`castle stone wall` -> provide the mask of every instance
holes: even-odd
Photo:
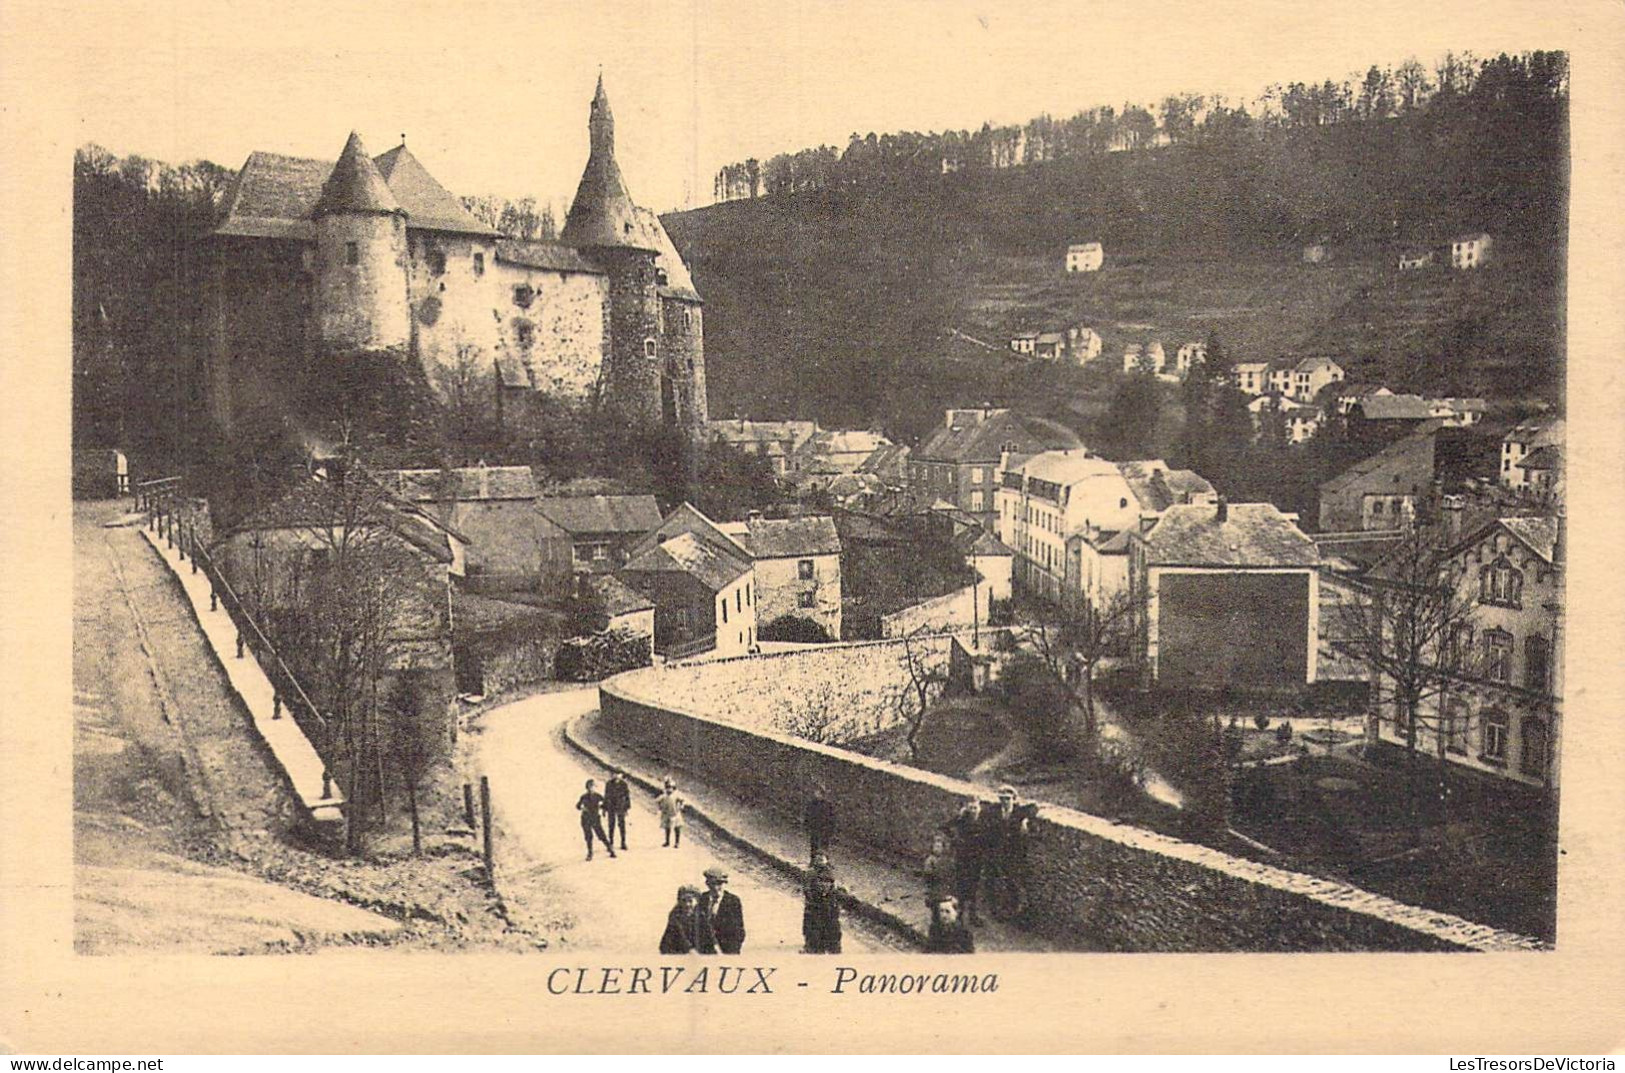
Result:
[[[403,347],[409,342],[411,326],[407,303],[407,250],[404,218],[398,215],[340,213],[322,217],[317,224],[315,259],[317,335],[325,349],[336,352],[352,352]],[[357,264],[348,263],[348,244],[356,243]]]

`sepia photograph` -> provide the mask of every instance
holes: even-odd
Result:
[[[1571,142],[1572,27],[1517,5],[1445,5],[1427,17],[1266,4],[1226,14],[1087,3],[750,5],[694,3],[94,6],[73,15],[65,132],[33,166],[66,193],[64,362],[61,515],[72,701],[61,722],[71,959],[91,973],[135,957],[343,966],[517,964],[536,996],[670,995],[672,1003],[774,1001],[792,1027],[799,994],[927,997],[968,1011],[1017,985],[996,955],[1039,955],[1047,980],[1087,979],[1091,954],[1407,954],[1556,956],[1569,941],[1565,773],[1567,655]],[[724,1047],[841,1050],[791,1027]]]

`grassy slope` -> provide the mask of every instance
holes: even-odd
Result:
[[[1399,275],[1393,220],[1371,225],[1382,237],[1349,233],[1331,265],[1305,265],[1288,225],[1272,221],[1267,197],[1238,187],[1233,168],[1220,180],[1209,157],[1150,153],[1082,168],[1054,165],[931,180],[913,191],[821,194],[728,203],[666,218],[707,300],[707,357],[713,414],[814,417],[831,425],[879,423],[910,439],[940,420],[942,407],[986,400],[1070,417],[1085,432],[1109,392],[1124,343],[1153,333],[1168,345],[1217,333],[1232,359],[1264,359],[1320,352],[1337,357],[1353,379],[1379,379],[1396,388],[1515,398],[1560,396],[1563,322],[1559,239],[1527,227],[1499,239],[1497,265],[1471,275],[1440,269]],[[1057,329],[1075,321],[1093,325],[1106,341],[1102,360],[1087,370],[1046,368],[954,338],[951,328],[1000,347],[1021,329]],[[1059,269],[1067,241],[1104,238],[1109,259],[1102,273],[1068,277]],[[1399,223],[1404,236],[1436,241],[1461,223],[1443,218],[1428,225]]]

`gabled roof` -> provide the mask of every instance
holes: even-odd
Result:
[[[559,497],[545,496],[536,498],[536,510],[571,535],[607,533],[649,533],[661,524],[658,506],[653,495],[604,495]]]
[[[907,445],[886,444],[878,447],[858,465],[856,472],[883,476],[900,474],[911,452]]]
[[[586,259],[578,250],[555,241],[499,238],[497,242],[496,256],[499,261],[553,271],[585,273],[600,275],[605,274],[604,270]]]
[[[729,553],[714,544],[700,540],[692,533],[681,533],[651,547],[632,558],[623,569],[627,573],[685,573],[699,581],[713,592],[721,591],[738,578],[752,569],[749,561]]]
[[[597,601],[610,618],[652,609],[656,606],[648,597],[632,588],[613,575],[607,574],[587,575],[589,585]]]
[[[324,186],[338,168],[334,162],[257,151],[249,154],[227,197],[223,221],[214,232],[218,235],[314,241],[313,213],[323,195]],[[383,205],[392,200],[396,208],[406,213],[408,228],[422,227],[491,236],[497,233],[475,219],[401,147],[372,160],[373,170],[383,184],[387,201],[367,179],[358,180],[371,194],[353,189],[335,190],[334,198],[377,197]]]
[[[696,507],[685,501],[672,510],[663,521],[659,521],[644,537],[633,545],[630,554],[636,556],[653,547],[663,539],[669,539],[683,533],[690,533],[703,542],[715,545],[726,553],[750,561],[751,553],[743,542],[730,534]]]
[[[311,214],[315,217],[335,213],[405,214],[405,210],[391,191],[375,163],[367,153],[358,133],[352,131],[341,154],[324,183]]]
[[[374,158],[379,172],[398,201],[408,214],[409,224],[412,228],[487,235],[495,235],[496,231],[473,217],[452,194],[437,181],[409,151],[404,143]]]
[[[1037,335],[1037,342],[1041,344],[1048,344],[1059,345],[1064,342],[1064,337],[1062,333],[1058,332],[1044,332]]]
[[[978,422],[954,427],[939,427],[912,455],[913,459],[962,463],[997,463],[1000,459],[1004,443],[1014,443],[1017,450],[1034,452],[1077,449],[1084,446],[1078,436],[1063,425],[1047,419],[1001,411]]]
[[[1165,565],[1257,567],[1315,567],[1321,559],[1313,541],[1271,503],[1228,504],[1225,521],[1219,521],[1220,506],[1204,504],[1170,506],[1144,538],[1148,565]]]
[[[1434,465],[1434,455],[1437,445],[1433,434],[1439,429],[1437,424],[1432,423],[1418,431],[1398,440],[1372,455],[1355,463],[1341,473],[1319,485],[1320,495],[1336,494],[1351,485],[1357,484],[1372,473],[1412,455],[1425,452],[1428,456],[1427,468],[1431,470]]]
[[[1529,420],[1518,424],[1507,433],[1503,441],[1523,444],[1530,448],[1552,444],[1560,444],[1564,442],[1566,423],[1562,417],[1554,416],[1548,416]]]
[[[833,519],[827,515],[784,519],[751,519],[746,524],[746,546],[755,559],[794,558],[821,555],[840,554],[841,544]]]
[[[1553,564],[1558,532],[1558,519],[1551,516],[1514,516],[1495,518],[1472,529],[1469,535],[1462,538],[1446,553],[1447,557],[1457,554],[1464,549],[1475,545],[1487,534],[1498,527],[1504,529],[1548,564]]]
[[[1364,398],[1356,405],[1368,420],[1425,420],[1435,415],[1433,407],[1428,401],[1414,394],[1396,394],[1387,396],[1372,395]]]
[[[286,494],[255,511],[231,530],[231,534],[261,530],[296,530],[319,531],[343,527],[345,523],[385,529],[442,563],[454,561],[449,536],[467,544],[466,538],[416,508],[394,497],[384,485],[368,476],[353,475],[347,480],[366,482],[361,492],[347,492],[342,484],[328,479],[306,478],[299,481]]]
[[[816,424],[810,421],[776,420],[717,419],[709,421],[707,427],[714,438],[729,443],[776,443],[788,440],[794,443],[799,443],[816,432]]]
[[[1014,557],[1016,552],[982,527],[978,525],[964,528],[954,535],[953,542],[961,554],[978,557]]]
[[[528,500],[536,498],[537,492],[531,469],[527,466],[477,466],[454,469],[431,469],[384,471],[379,474],[380,479],[395,494],[410,502],[461,502],[491,500]]]
[[[1306,357],[1294,366],[1294,372],[1310,372],[1317,368],[1329,367],[1341,370],[1341,366],[1329,357],[1322,356]]]
[[[1521,458],[1516,465],[1525,470],[1547,471],[1561,469],[1563,446],[1555,444],[1547,444],[1533,450]]]
[[[658,287],[661,295],[696,302],[701,301],[687,267],[659,218],[652,210],[635,206],[636,218],[648,247],[656,252],[656,270],[666,273],[666,283]]]

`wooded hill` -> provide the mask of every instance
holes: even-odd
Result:
[[[1505,400],[1561,398],[1564,345],[1564,265],[1567,219],[1567,93],[1560,54],[1487,60],[1407,111],[1350,109],[1267,123],[1232,109],[1177,143],[1117,152],[1105,147],[1013,167],[970,166],[944,175],[936,159],[922,168],[918,151],[888,160],[869,138],[849,170],[825,161],[828,176],[813,188],[738,200],[663,218],[706,297],[707,364],[713,416],[812,417],[833,426],[881,425],[907,440],[922,435],[948,407],[981,401],[1024,406],[1072,421],[1087,438],[1115,383],[1124,343],[1159,338],[1167,345],[1219,336],[1231,361],[1327,354],[1346,366],[1350,379]],[[1005,348],[1015,331],[1060,329],[1076,322],[1096,328],[1106,345],[1099,363],[1084,369],[1060,369],[1017,358]],[[1483,230],[1495,237],[1495,262],[1482,272],[1450,272],[1446,245],[1453,234]],[[1105,271],[1069,276],[1062,269],[1067,244],[1102,241]],[[1436,268],[1401,275],[1398,253],[1424,247],[1438,251]],[[1302,246],[1324,239],[1333,256],[1327,264],[1305,264]]]

